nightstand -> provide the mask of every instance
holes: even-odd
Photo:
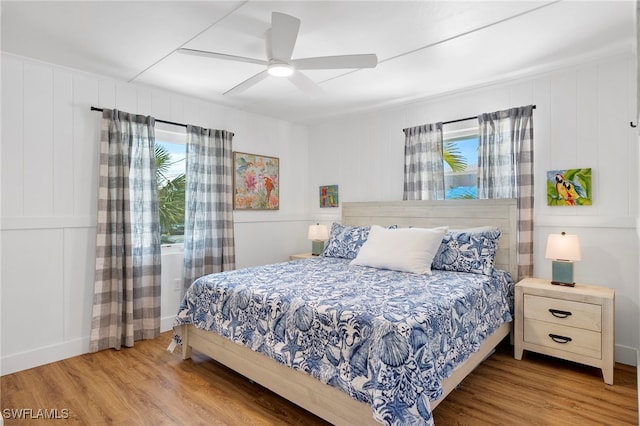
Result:
[[[531,278],[526,278],[516,284],[515,291],[515,358],[521,361],[524,349],[584,364],[602,369],[604,382],[611,385],[614,381],[614,289],[589,285],[577,284],[573,287],[558,286],[550,284],[550,280]]]
[[[313,256],[310,252],[308,253],[303,253],[291,255],[289,257],[290,260],[296,260],[309,258],[313,257],[317,257],[315,256]]]

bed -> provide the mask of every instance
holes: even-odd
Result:
[[[468,228],[487,227],[499,229],[499,241],[494,249],[495,258],[488,273],[457,272],[450,270],[434,270],[431,275],[413,274],[350,264],[354,258],[325,256],[214,274],[196,280],[185,296],[174,325],[174,342],[182,344],[182,358],[189,359],[192,349],[201,352],[335,425],[374,424],[432,424],[431,411],[510,333],[513,283],[517,273],[516,249],[516,205],[514,200],[457,200],[453,201],[423,201],[343,203],[341,226],[362,229],[374,224],[387,228],[432,228],[446,225],[452,230],[472,231]],[[375,228],[375,233],[388,233]],[[247,281],[256,281],[252,288]]]

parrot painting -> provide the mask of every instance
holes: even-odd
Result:
[[[566,179],[564,175],[560,173],[556,173],[554,177],[555,187],[558,198],[563,201],[565,205],[569,205],[574,206],[579,198],[587,198],[587,193],[580,183]]]

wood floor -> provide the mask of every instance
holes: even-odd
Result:
[[[163,333],[157,340],[136,342],[134,348],[84,355],[2,377],[0,406],[5,425],[165,425],[327,425],[322,420],[201,355],[195,354],[192,360],[184,361],[165,350],[170,340],[170,333]],[[616,364],[614,386],[604,384],[599,370],[526,352],[523,361],[514,360],[509,342],[503,342],[494,354],[476,369],[433,413],[437,425],[638,425],[636,368]],[[35,418],[39,409],[56,410],[57,417],[65,417],[65,409],[69,418],[53,420],[40,419],[22,420],[6,418],[9,409],[30,409]]]

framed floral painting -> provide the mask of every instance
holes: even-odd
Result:
[[[233,207],[237,210],[279,210],[279,158],[239,152],[233,152],[234,165],[233,188]]]

